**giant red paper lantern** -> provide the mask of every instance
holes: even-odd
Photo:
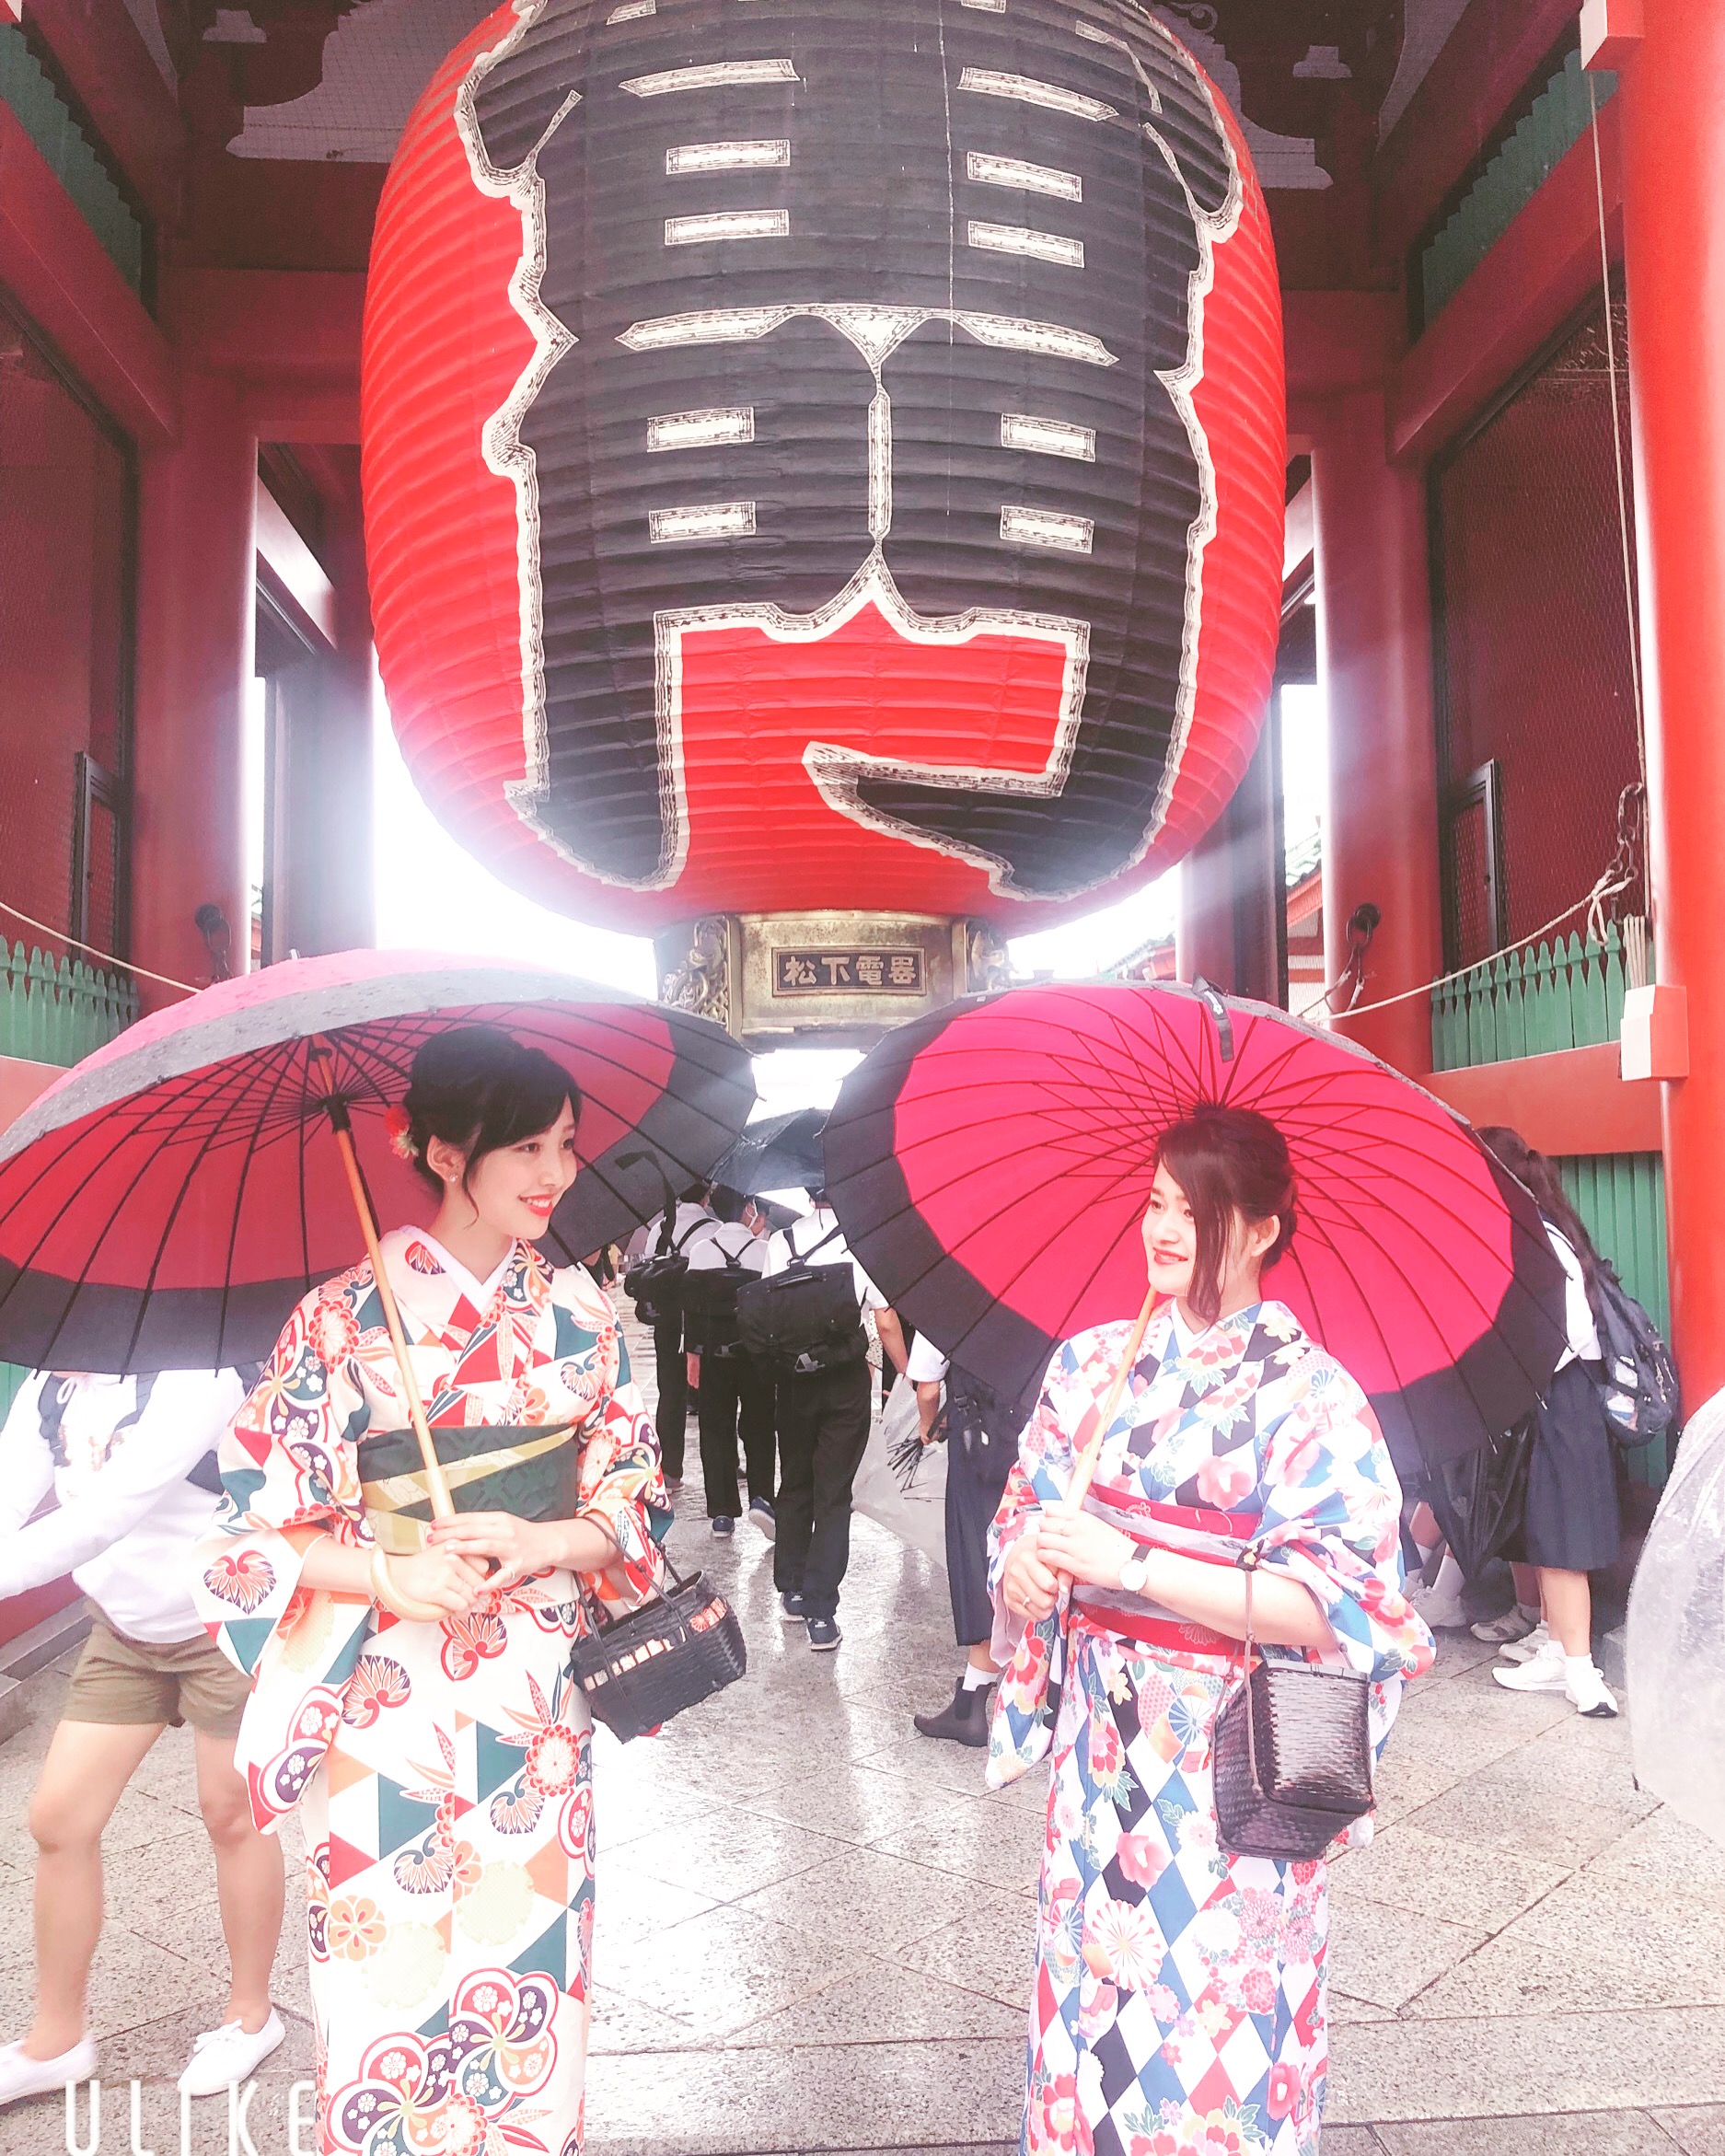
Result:
[[[644,930],[706,913],[858,906],[984,916],[1015,932],[1117,896],[1177,859],[1215,817],[1252,753],[1274,660],[1281,555],[1285,457],[1279,304],[1267,214],[1238,126],[1182,44],[1132,0],[512,0],[445,63],[406,129],[377,219],[365,332],[365,482],[377,645],[395,724],[415,780],[448,829],[514,884],[580,917]]]

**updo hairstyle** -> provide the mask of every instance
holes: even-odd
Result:
[[[1287,1143],[1274,1123],[1254,1111],[1205,1105],[1162,1133],[1156,1161],[1166,1167],[1189,1205],[1197,1230],[1195,1267],[1187,1300],[1193,1312],[1208,1325],[1216,1322],[1221,1311],[1221,1282],[1236,1213],[1253,1224],[1276,1218],[1279,1232],[1262,1262],[1267,1272],[1289,1248],[1296,1229],[1295,1182]]]
[[[440,1194],[444,1186],[426,1160],[428,1142],[435,1137],[462,1149],[467,1155],[462,1188],[480,1159],[545,1130],[558,1119],[566,1102],[579,1120],[583,1103],[579,1088],[562,1067],[543,1049],[523,1045],[501,1028],[479,1024],[433,1036],[415,1054],[405,1103],[413,1165]]]

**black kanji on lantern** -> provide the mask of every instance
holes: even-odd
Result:
[[[1190,400],[1210,249],[1238,216],[1241,180],[1210,95],[1181,46],[1125,0],[523,0],[521,24],[474,64],[458,111],[477,180],[523,207],[527,249],[515,286],[541,345],[538,361],[487,433],[488,456],[516,481],[530,562],[526,635],[530,770],[515,803],[567,855],[612,881],[652,888],[675,878],[686,846],[677,640],[685,628],[770,620],[780,633],[819,635],[866,597],[925,637],[1016,626],[1065,643],[1067,699],[1044,771],[1013,775],[987,763],[926,770],[816,743],[805,759],[817,784],[844,813],[988,864],[999,887],[1030,897],[1081,891],[1128,864],[1153,835],[1192,694],[1197,549],[1215,508],[1207,451]]]

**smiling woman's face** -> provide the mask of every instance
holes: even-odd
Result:
[[[566,1101],[558,1119],[542,1131],[483,1155],[472,1167],[464,1194],[457,1176],[448,1200],[458,1205],[464,1196],[482,1224],[504,1236],[536,1241],[545,1235],[557,1203],[574,1182],[578,1165],[575,1149],[576,1118]]]
[[[1159,1162],[1142,1226],[1148,1266],[1149,1284],[1162,1296],[1185,1296],[1191,1285],[1197,1255],[1198,1228],[1185,1193],[1165,1165]]]

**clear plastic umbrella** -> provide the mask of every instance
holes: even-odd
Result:
[[[1725,1394],[1723,1390],[1708,1402],[1687,1424],[1671,1478],[1662,1495],[1633,1582],[1628,1609],[1627,1666],[1634,1769],[1640,1787],[1667,1802],[1682,1819],[1725,1845]]]

